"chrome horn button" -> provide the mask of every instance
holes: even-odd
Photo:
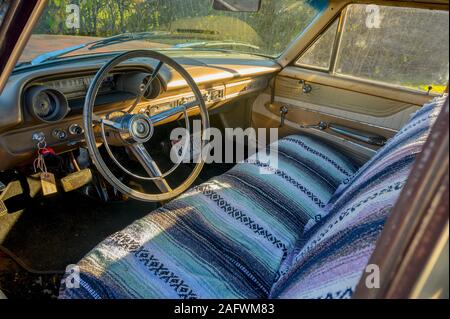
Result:
[[[140,144],[148,142],[154,134],[154,126],[150,118],[145,115],[141,114],[135,115],[130,115],[128,114],[119,118],[115,119],[115,121],[118,125],[118,129],[117,132],[121,141],[126,144],[130,145],[138,143]]]

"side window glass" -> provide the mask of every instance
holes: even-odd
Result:
[[[347,12],[338,52],[335,70],[336,74],[374,81],[416,90],[427,91],[440,94],[444,92],[448,82],[449,74],[449,16],[447,11],[430,10],[424,9],[359,4],[349,6]]]
[[[300,58],[296,63],[299,66],[324,70],[329,70],[331,62],[332,54],[333,49],[336,36],[337,28],[340,21],[336,20],[314,43]]]

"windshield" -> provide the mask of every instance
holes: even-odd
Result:
[[[294,39],[304,30],[326,5],[327,1],[321,0],[310,1],[304,0],[263,0],[260,12],[227,12],[213,9],[213,0],[95,0],[83,1],[61,0],[49,0],[47,7],[20,59],[19,63],[29,62],[37,57],[48,53],[97,41],[122,34],[146,33],[146,37],[139,37],[135,40],[104,45],[81,47],[57,56],[64,56],[121,51],[135,49],[176,50],[226,50],[275,57],[281,54]]]

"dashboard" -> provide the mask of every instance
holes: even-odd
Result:
[[[109,59],[103,56],[94,56],[87,58],[70,59],[35,67],[31,67],[12,75],[0,99],[0,172],[31,161],[36,151],[33,139],[34,134],[44,134],[48,145],[60,153],[82,146],[84,138],[82,120],[82,115],[86,93],[97,72]],[[198,85],[209,109],[217,109],[230,102],[250,94],[261,92],[267,88],[271,79],[281,70],[273,60],[249,55],[232,54],[204,53],[194,57],[174,57],[191,75]],[[119,67],[103,81],[93,109],[99,115],[125,110],[134,102],[140,85],[148,80],[157,62],[150,59],[133,59]],[[184,79],[169,67],[163,66],[158,76],[144,95],[143,99],[134,112],[153,115],[193,100],[194,96]]]

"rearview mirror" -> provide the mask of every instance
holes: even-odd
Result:
[[[213,3],[213,9],[221,11],[242,12],[257,12],[260,10],[261,6],[261,0],[214,0]]]

